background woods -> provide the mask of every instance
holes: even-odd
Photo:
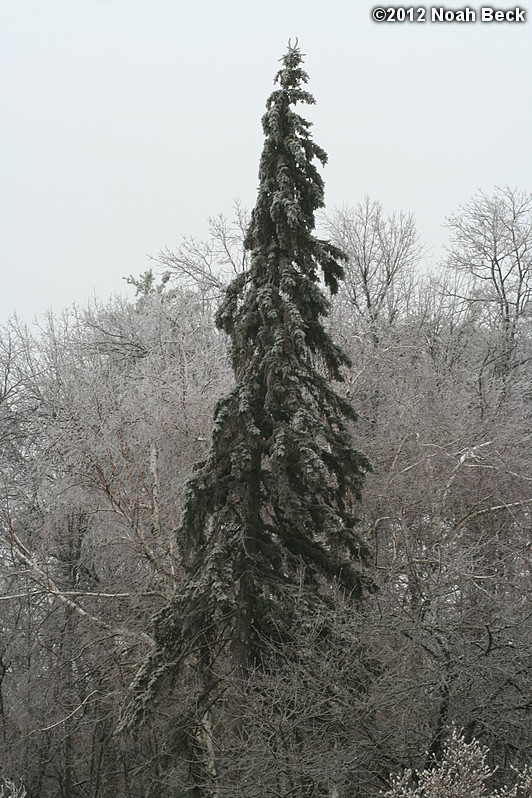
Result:
[[[284,653],[285,666],[253,672],[240,708],[250,733],[219,743],[220,795],[269,795],[376,794],[400,767],[424,767],[432,754],[440,757],[451,722],[488,747],[494,782],[511,779],[510,768],[530,762],[530,670],[532,659],[530,575],[530,320],[528,307],[531,215],[525,196],[507,190],[477,197],[467,207],[491,222],[491,240],[467,213],[449,222],[454,237],[446,263],[431,275],[420,271],[420,250],[412,218],[386,216],[378,204],[368,200],[329,219],[330,234],[347,252],[346,279],[334,301],[329,327],[353,360],[342,389],[358,411],[357,441],[372,461],[358,523],[371,542],[379,590],[359,613],[337,596],[335,614],[313,612]],[[224,339],[212,321],[222,286],[230,223],[215,221],[211,240],[166,255],[164,285],[150,275],[138,281],[136,302],[115,300],[47,318],[34,333],[13,320],[2,330],[1,457],[1,566],[0,737],[4,774],[24,780],[29,796],[173,795],[169,784],[187,786],[189,763],[174,755],[179,745],[169,704],[160,705],[151,724],[132,739],[114,733],[131,678],[150,647],[150,617],[168,601],[183,572],[174,543],[183,483],[193,463],[206,452],[214,403],[233,385]],[[172,686],[173,702],[186,710],[190,683]]]

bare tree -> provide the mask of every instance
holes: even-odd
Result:
[[[327,228],[332,239],[348,256],[341,293],[359,320],[365,322],[375,344],[379,341],[381,328],[394,324],[403,315],[407,313],[414,296],[414,289],[423,252],[413,217],[402,212],[386,216],[381,203],[367,197],[352,208],[346,207],[327,220]]]
[[[234,204],[234,217],[230,220],[221,214],[209,219],[209,237],[205,240],[198,240],[192,237],[184,236],[179,247],[175,250],[165,249],[154,260],[158,267],[164,269],[163,279],[175,282],[181,287],[185,287],[200,295],[205,303],[212,305],[219,300],[225,287],[231,278],[246,270],[248,265],[248,254],[244,248],[244,240],[250,220],[248,212],[237,200]]]
[[[504,376],[523,361],[518,352],[518,337],[523,324],[530,316],[530,303],[532,287],[532,195],[509,187],[496,188],[492,195],[481,192],[447,219],[447,225],[451,231],[451,243],[448,260],[450,267],[468,276],[469,292],[461,297],[467,304],[475,303],[481,307],[485,323],[495,334],[491,342],[485,365],[490,365],[495,375]]]

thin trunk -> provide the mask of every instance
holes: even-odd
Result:
[[[191,798],[219,798],[218,774],[213,733],[213,725],[212,712],[209,708],[203,713],[196,730],[190,752],[190,775],[194,785],[190,791]]]

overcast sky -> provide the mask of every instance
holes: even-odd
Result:
[[[230,212],[235,197],[251,208],[255,198],[262,137],[260,118],[289,37],[298,36],[317,105],[305,113],[314,123],[314,138],[330,155],[324,174],[328,210],[359,201],[366,194],[381,201],[386,209],[413,212],[423,239],[437,254],[446,238],[442,220],[478,190],[505,184],[525,190],[532,189],[532,5],[526,24],[447,23],[379,24],[371,20],[372,3],[365,0],[270,0],[266,3],[240,0],[185,2],[178,0],[0,0],[0,200],[0,323],[15,311],[27,322],[43,312],[97,296],[104,299],[114,292],[131,292],[121,278],[149,268],[148,256],[178,245],[181,235],[207,236],[207,217]]]

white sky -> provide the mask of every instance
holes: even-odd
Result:
[[[230,212],[235,197],[250,209],[254,202],[262,137],[260,118],[289,37],[298,36],[317,105],[305,112],[314,122],[314,138],[330,155],[325,175],[327,209],[358,202],[367,193],[390,210],[412,211],[424,240],[436,254],[447,237],[441,221],[480,188],[488,190],[501,183],[529,191],[532,187],[532,5],[526,24],[377,24],[370,19],[371,0],[270,0],[260,3],[241,0],[185,2],[178,0],[0,0],[0,323],[15,310],[25,322],[47,310],[115,292],[132,292],[120,278],[149,269],[148,256],[178,245],[181,235],[207,236],[207,217]]]

